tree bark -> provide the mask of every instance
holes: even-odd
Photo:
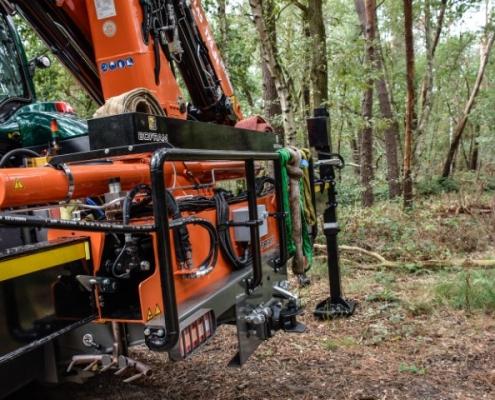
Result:
[[[413,186],[411,170],[412,158],[413,126],[415,103],[414,83],[415,67],[413,31],[413,21],[412,0],[403,0],[404,14],[405,39],[406,59],[406,75],[407,91],[405,127],[404,163],[403,169],[404,173],[403,190],[404,208],[410,208],[413,204]]]
[[[349,139],[352,152],[352,157],[353,161],[357,166],[352,168],[354,171],[357,177],[360,177],[360,162],[361,164],[360,155],[360,151],[358,143],[358,141],[354,135]]]
[[[425,73],[422,84],[420,101],[421,109],[417,132],[417,136],[422,135],[426,129],[431,111],[432,105],[432,94],[434,82],[433,68],[435,55],[443,27],[446,8],[447,4],[447,0],[441,0],[440,9],[437,18],[435,33],[433,39],[431,37],[431,17],[430,0],[425,0],[424,10],[425,18],[425,41],[427,64]]]
[[[365,0],[366,27],[365,32],[366,51],[365,54],[365,63],[367,67],[369,76],[365,90],[363,94],[362,107],[362,114],[364,121],[364,127],[361,133],[361,144],[360,148],[361,152],[361,181],[363,188],[362,203],[365,208],[373,205],[374,199],[372,184],[373,176],[373,129],[372,125],[373,107],[373,88],[374,80],[372,76],[375,66],[375,62],[374,45],[376,28],[375,19],[375,12],[376,4],[375,0]]]
[[[392,109],[391,101],[391,97],[388,84],[385,77],[384,61],[380,48],[380,38],[377,26],[376,28],[377,50],[375,53],[375,63],[379,76],[375,83],[378,96],[381,117],[387,121],[387,126],[384,132],[385,149],[387,164],[387,179],[389,191],[389,198],[393,199],[401,194],[400,183],[400,171],[398,159],[398,149],[399,125],[396,117]],[[364,0],[355,0],[355,7],[364,33],[366,20]],[[376,19],[376,11],[375,13],[375,21]]]
[[[284,130],[284,144],[294,144],[296,139],[296,127],[293,108],[293,102],[292,97],[287,80],[283,72],[275,43],[270,40],[271,35],[269,31],[264,17],[263,8],[263,0],[251,0],[249,1],[255,24],[260,40],[260,45],[263,58],[275,84],[282,112],[282,119]]]
[[[270,122],[276,132],[283,135],[283,128],[280,119],[282,112],[275,83],[268,66],[263,56],[261,58],[261,68],[263,84],[262,90],[263,88],[262,94],[264,109],[264,113],[266,117]],[[274,17],[273,4],[271,1],[266,2],[263,10],[268,32],[270,33],[270,39],[272,43],[276,43],[277,39],[276,22]]]
[[[261,67],[263,83],[263,95],[262,93],[264,108],[264,113],[267,118],[278,133],[283,133],[283,127],[279,122],[279,118],[282,112],[277,92],[274,81],[266,63],[263,58],[261,61]]]
[[[465,106],[462,114],[458,121],[453,134],[453,139],[450,145],[443,168],[442,174],[442,178],[448,178],[451,172],[455,154],[457,150],[463,133],[471,111],[473,107],[482,82],[486,66],[488,62],[491,49],[492,49],[495,38],[495,33],[492,33],[485,46],[483,46],[480,59],[480,64],[475,82],[471,91],[470,96]]]
[[[305,74],[302,79],[301,86],[301,92],[302,96],[301,100],[302,108],[302,118],[305,119],[312,114],[311,106],[312,108],[311,97],[311,75]],[[304,53],[306,60],[304,60],[305,66],[305,70],[311,70],[312,63],[311,56],[311,51],[309,43],[311,43],[311,34],[308,21],[306,17],[306,13],[303,12],[302,17],[303,22],[304,26],[304,35],[305,43],[304,41],[305,48]]]
[[[328,101],[328,63],[326,43],[326,36],[323,12],[323,0],[308,0],[307,6],[296,0],[292,0],[295,5],[302,11],[303,19],[308,30],[309,43],[311,55],[311,60],[310,75],[312,99],[312,106],[315,108],[326,106]]]
[[[478,139],[480,134],[481,128],[480,124],[476,123],[473,134],[472,144],[472,148],[470,154],[469,169],[475,172],[478,168],[479,152],[479,146]]]
[[[219,49],[222,53],[226,53],[226,45],[228,37],[228,24],[226,14],[226,0],[217,0],[217,16],[219,24],[219,39],[217,42]]]
[[[307,16],[310,35],[312,42],[311,49],[312,53],[311,60],[311,75],[312,101],[313,107],[316,108],[327,105],[328,99],[328,67],[326,43],[326,35],[324,21],[323,17],[322,0],[309,0]]]

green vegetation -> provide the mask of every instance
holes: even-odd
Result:
[[[351,348],[357,346],[358,344],[354,338],[350,336],[345,336],[343,337],[331,339],[327,339],[323,341],[323,346],[325,350],[332,351],[337,351],[338,349],[345,348]]]
[[[404,373],[410,373],[418,375],[425,375],[427,372],[426,368],[416,366],[415,364],[410,364],[410,365],[402,363],[401,363],[399,367],[399,372]]]
[[[461,271],[452,275],[441,275],[438,283],[435,288],[436,299],[439,303],[448,305],[458,309],[462,309],[468,312],[476,310],[491,311],[495,311],[495,271],[484,271],[476,270],[474,271]]]

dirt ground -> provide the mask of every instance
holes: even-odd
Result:
[[[434,274],[415,275],[404,273],[396,274],[357,270],[346,271],[344,282],[348,297],[359,300],[359,306],[355,315],[348,319],[323,322],[315,320],[311,313],[316,301],[328,296],[326,278],[315,275],[311,288],[302,290],[300,294],[307,304],[307,313],[301,318],[308,330],[300,335],[279,333],[271,340],[261,345],[246,365],[239,369],[226,367],[236,348],[235,332],[232,327],[222,327],[216,336],[187,361],[177,363],[167,362],[166,356],[141,349],[134,351],[133,356],[153,367],[153,376],[130,384],[123,383],[109,372],[98,375],[82,385],[68,383],[55,387],[31,386],[18,393],[17,398],[86,400],[91,399],[303,399],[375,400],[382,399],[495,399],[495,322],[492,316],[479,311],[471,313],[429,303],[425,289],[440,278]],[[386,280],[393,283],[385,292],[383,286]]]

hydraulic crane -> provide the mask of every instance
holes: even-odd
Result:
[[[61,155],[51,149],[50,157],[30,159],[28,166],[0,170],[0,224],[26,229],[24,245],[0,252],[0,396],[31,379],[57,380],[60,365],[110,368],[119,366],[119,373],[131,368],[138,370],[128,381],[149,373],[148,367],[127,357],[127,347],[144,342],[151,350],[168,352],[172,360],[182,360],[210,338],[220,324],[236,324],[239,347],[232,363],[243,364],[262,341],[270,338],[276,329],[299,332],[304,328],[295,318],[302,311],[298,297],[290,292],[287,283],[287,238],[282,165],[277,150],[281,147],[279,138],[261,118],[244,119],[199,0],[0,0],[3,10],[17,10],[29,23],[99,105],[138,95],[130,112],[100,117],[88,121],[89,151]],[[188,102],[178,83],[179,73],[187,90]]]

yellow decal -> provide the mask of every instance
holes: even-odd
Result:
[[[24,186],[21,181],[17,178],[15,180],[14,189],[16,190],[20,190],[24,189]]]
[[[147,321],[149,321],[153,318],[153,314],[151,308],[148,308],[147,319]]]
[[[155,117],[153,116],[148,116],[148,121],[149,129],[153,131],[156,131],[157,129],[157,121]]]
[[[161,315],[161,310],[158,304],[157,304],[155,308],[155,317],[159,315],[160,313]]]

